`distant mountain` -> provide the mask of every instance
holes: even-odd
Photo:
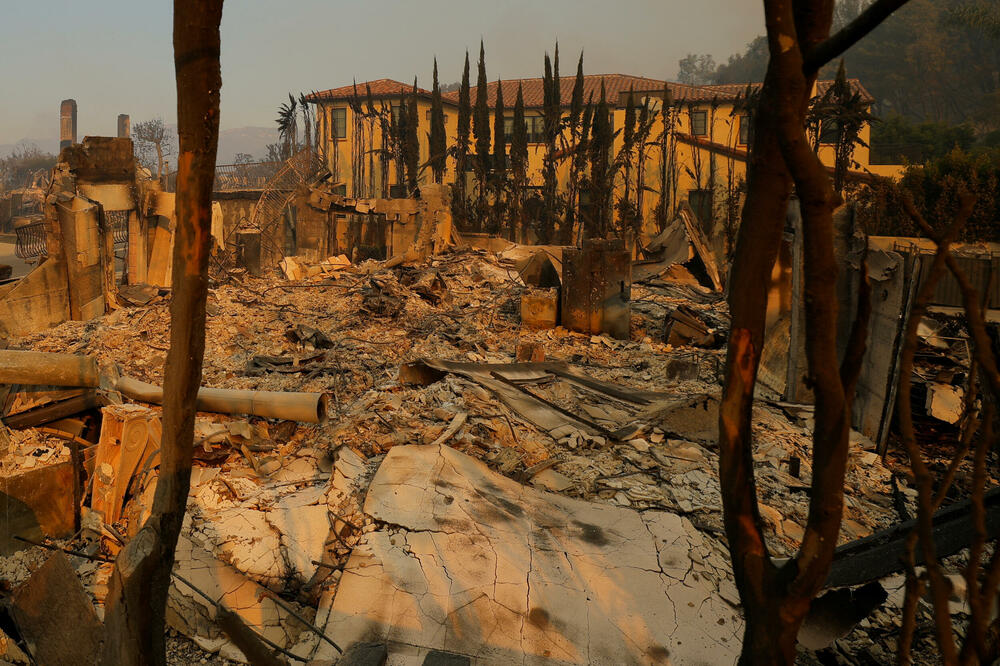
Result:
[[[252,155],[255,160],[264,160],[267,155],[267,145],[278,141],[277,129],[273,127],[259,127],[249,126],[238,128],[220,130],[217,163],[222,164],[229,164],[234,162],[237,153],[246,153]]]
[[[267,144],[278,142],[278,133],[276,127],[247,126],[238,128],[220,129],[216,164],[233,164],[238,153],[246,153],[252,155],[255,161],[263,161],[267,155]],[[167,124],[167,128],[173,135],[176,147],[177,128],[176,124]]]
[[[252,155],[255,160],[264,160],[267,155],[267,145],[278,141],[277,129],[273,127],[262,127],[248,126],[244,127],[220,130],[217,163],[222,164],[228,164],[233,163],[238,153],[246,153]],[[16,143],[0,144],[0,158],[6,157],[19,146],[33,144],[38,146],[42,151],[58,155],[58,138],[52,139],[25,138]],[[170,124],[168,128],[176,137],[176,125]]]
[[[16,148],[28,145],[34,145],[44,152],[54,154],[58,154],[58,138],[50,140],[33,138],[24,138],[15,143],[9,144],[0,144],[0,159],[9,156]]]

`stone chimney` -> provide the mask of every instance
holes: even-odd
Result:
[[[117,138],[130,138],[130,116],[127,114],[119,114],[117,121]]]
[[[77,142],[77,102],[72,99],[62,100],[60,107],[60,150]]]

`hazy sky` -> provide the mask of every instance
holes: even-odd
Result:
[[[466,47],[472,53],[474,69],[480,38],[484,38],[489,79],[541,76],[544,52],[559,39],[562,74],[572,74],[579,51],[584,48],[586,73],[629,73],[659,78],[675,78],[678,60],[689,52],[709,53],[721,62],[763,31],[762,3],[747,0],[522,0],[494,2],[474,0],[226,0],[222,24],[222,127],[270,126],[285,93],[324,89],[380,77],[411,81],[415,74],[428,89],[433,56],[437,56],[442,84],[459,80]],[[133,122],[159,115],[171,124],[175,117],[170,0],[3,0],[3,18],[0,22],[0,145],[26,138],[54,141],[58,139],[58,108],[60,100],[73,97],[79,105],[78,135],[115,135],[117,114],[130,113]]]

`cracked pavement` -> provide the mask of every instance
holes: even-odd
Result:
[[[386,456],[372,482],[363,509],[380,527],[366,534],[351,555],[337,591],[321,601],[317,623],[344,646],[357,641],[387,641],[392,651],[413,654],[435,648],[470,656],[475,664],[609,664],[722,663],[736,661],[742,632],[741,614],[717,594],[720,584],[732,581],[721,545],[702,534],[683,516],[657,511],[644,512],[572,499],[526,487],[489,470],[483,463],[445,446],[396,446]],[[321,645],[315,659],[334,659]]]

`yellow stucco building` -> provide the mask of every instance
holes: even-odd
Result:
[[[615,131],[624,127],[628,95],[632,92],[636,105],[649,104],[652,124],[648,137],[640,189],[635,166],[630,175],[630,199],[641,211],[647,228],[657,206],[665,154],[668,167],[672,209],[687,199],[708,229],[724,215],[729,193],[737,190],[745,177],[750,122],[739,101],[747,92],[746,84],[693,86],[629,75],[585,75],[583,98],[597,104],[603,84]],[[316,105],[318,146],[343,194],[351,197],[401,196],[401,172],[391,155],[391,133],[387,130],[403,99],[409,99],[414,87],[388,78],[309,94],[307,100]],[[502,86],[509,135],[519,85],[523,92],[529,143],[529,185],[541,186],[545,147],[542,136],[543,79],[535,78],[494,81],[487,88],[491,132],[498,86]],[[893,176],[899,172],[899,166],[870,164],[870,125],[864,125],[853,155],[852,175],[862,177],[866,174]],[[416,93],[421,165],[428,161],[431,91],[418,88]],[[442,94],[448,146],[454,145],[457,133],[458,91]],[[660,108],[666,87],[674,104],[667,141],[660,140],[664,127]],[[569,111],[575,77],[560,78],[561,101],[565,116]],[[820,141],[819,156],[830,168],[834,163],[834,147]],[[566,186],[570,160],[562,159],[556,167],[561,188]],[[871,104],[874,100],[857,79],[848,82],[862,100]],[[626,192],[624,173],[620,170],[616,176],[614,201]],[[449,156],[444,182],[455,182],[454,160]],[[814,94],[822,95],[834,82],[819,81]],[[617,131],[613,154],[617,154],[625,138]],[[423,170],[419,182],[427,182],[433,177],[429,168]],[[476,105],[476,87],[471,88],[471,104]],[[470,152],[475,149],[470,135]]]

